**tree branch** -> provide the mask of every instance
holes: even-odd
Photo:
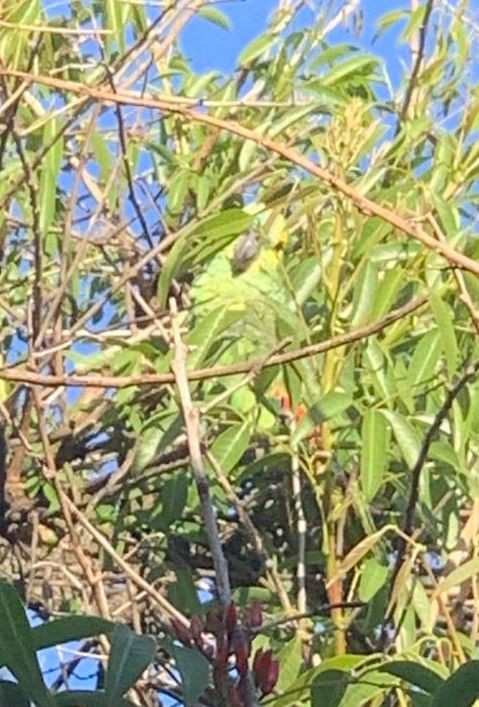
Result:
[[[188,385],[188,377],[186,367],[186,359],[187,353],[186,346],[182,340],[175,299],[170,299],[170,307],[172,322],[172,328],[175,351],[175,358],[172,366],[179,393],[185,426],[189,450],[191,467],[196,484],[214,566],[216,575],[216,584],[219,598],[224,607],[231,602],[231,590],[227,563],[224,554],[220,538],[208,482],[203,463],[200,442],[201,437],[199,411],[194,407]]]
[[[427,300],[426,296],[418,296],[401,307],[391,311],[381,319],[350,332],[336,336],[324,341],[287,352],[271,355],[266,362],[263,358],[256,358],[234,364],[217,366],[187,372],[187,380],[198,381],[244,373],[248,373],[253,370],[291,363],[306,358],[373,336],[397,321],[411,314],[426,304]],[[60,375],[49,375],[41,374],[22,368],[14,367],[0,369],[0,379],[33,385],[42,385],[46,387],[90,387],[120,389],[135,386],[168,385],[175,382],[174,373],[156,374],[146,374],[126,376]]]

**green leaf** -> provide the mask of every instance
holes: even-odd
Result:
[[[6,707],[30,707],[30,701],[16,683],[1,680],[0,683],[0,705]]]
[[[192,614],[202,614],[202,607],[198,596],[198,592],[189,569],[180,569],[178,562],[174,567],[176,577],[176,581],[169,586],[168,593],[168,597],[171,603],[178,607],[183,613]]]
[[[158,448],[164,434],[164,431],[158,427],[150,427],[143,432],[141,436],[141,440],[133,462],[132,469],[136,474],[146,468],[156,456]]]
[[[251,225],[254,219],[242,209],[238,208],[232,208],[220,212],[220,213],[205,219],[195,226],[190,233],[189,238],[195,237],[206,238],[210,240],[218,239],[227,236],[236,236],[247,230]]]
[[[104,634],[108,636],[113,631],[115,624],[95,616],[83,616],[72,616],[46,622],[36,627],[32,628],[32,638],[35,649],[37,650],[55,646],[71,641],[84,639]]]
[[[440,335],[438,330],[433,330],[423,336],[416,347],[408,369],[407,384],[411,388],[425,382],[433,380],[435,377],[436,366],[440,356],[441,350],[441,342]]]
[[[345,671],[331,669],[323,672],[315,678],[311,686],[311,703],[312,707],[338,707],[340,704],[349,684],[351,679]]]
[[[322,268],[320,263],[318,263],[317,258],[311,257],[301,261],[298,266],[291,275],[291,280],[292,288],[295,294],[295,300],[298,305],[302,307],[311,295],[316,289],[321,279],[322,273]]]
[[[388,447],[388,426],[385,417],[378,411],[369,409],[363,417],[362,430],[361,463],[360,474],[361,485],[367,501],[371,501],[378,491],[381,486],[386,466]]]
[[[211,449],[211,453],[218,463],[225,474],[231,471],[236,466],[248,447],[250,438],[250,427],[249,422],[244,422],[232,426],[223,431],[216,439]]]
[[[252,140],[245,140],[242,145],[239,155],[238,160],[239,168],[241,172],[246,170],[257,150],[257,144]]]
[[[378,266],[368,260],[362,270],[357,284],[354,290],[353,301],[353,309],[351,322],[351,326],[356,328],[369,319],[375,303],[378,284]]]
[[[396,391],[395,380],[388,369],[387,360],[380,345],[376,339],[372,339],[364,352],[364,364],[370,375],[377,395],[383,400],[387,402],[395,396]]]
[[[414,427],[402,414],[381,410],[381,414],[384,415],[391,425],[394,435],[408,466],[412,468],[418,459],[421,443],[418,433]]]
[[[444,199],[435,193],[433,196],[435,206],[438,213],[443,232],[448,241],[460,230],[460,220],[458,208],[449,201]]]
[[[40,213],[39,226],[43,237],[46,238],[55,214],[56,204],[56,187],[63,151],[63,139],[60,137],[50,149],[42,162],[38,199],[40,207]],[[43,142],[45,145],[50,143],[59,130],[56,118],[52,118],[45,124],[43,136]]]
[[[395,660],[384,665],[378,669],[382,672],[386,672],[412,684],[429,694],[434,694],[444,681],[438,673],[417,662],[401,660]]]
[[[369,602],[385,584],[387,580],[389,572],[387,567],[379,563],[375,557],[371,557],[365,561],[362,567],[361,576],[358,590],[358,594],[361,601]]]
[[[348,654],[348,655],[325,659],[321,665],[315,668],[304,671],[293,684],[289,688],[286,695],[274,699],[274,707],[291,707],[292,704],[299,704],[311,696],[311,687],[315,679],[321,674],[326,671],[334,671],[343,672],[347,674],[358,667],[368,659],[363,655]],[[328,707],[328,701],[325,706]],[[294,701],[291,700],[294,696]]]
[[[222,28],[222,29],[229,30],[231,29],[231,22],[227,15],[222,12],[216,8],[211,6],[204,6],[197,10],[196,13],[197,15],[206,19]]]
[[[153,529],[158,529],[167,532],[175,522],[181,518],[187,501],[190,476],[181,471],[167,481],[161,492],[161,510],[157,513],[153,513],[151,520],[151,525]]]
[[[473,660],[461,666],[442,684],[434,695],[431,707],[471,707],[476,699],[479,697],[479,660]]]
[[[479,556],[467,561],[452,571],[443,579],[438,583],[434,591],[434,595],[438,596],[461,584],[479,572]]]
[[[323,396],[317,406],[313,407],[312,416],[315,422],[321,422],[325,420],[330,419],[340,414],[350,407],[353,403],[351,394],[339,391],[331,391]]]
[[[184,209],[184,203],[188,190],[190,178],[190,172],[181,169],[172,180],[169,186],[168,193],[168,211],[174,215],[178,215]]]
[[[357,681],[349,685],[340,707],[358,707],[362,705],[380,704],[384,701],[378,699],[393,687],[397,682],[395,678],[386,674],[373,670],[362,674]]]
[[[267,32],[254,39],[241,53],[238,59],[238,63],[241,67],[251,63],[255,59],[262,54],[277,41],[277,36],[269,32]]]
[[[186,707],[194,707],[200,697],[208,686],[210,678],[210,665],[206,658],[197,650],[181,646],[174,646],[174,657],[176,661],[178,669],[181,675],[183,697]]]
[[[389,12],[384,15],[378,19],[377,24],[380,30],[383,31],[400,20],[404,19],[407,15],[407,11],[403,9],[397,9]]]
[[[235,322],[242,316],[241,312],[232,312],[222,305],[206,314],[195,326],[186,339],[190,352],[188,358],[188,367],[191,369],[197,369],[205,361],[210,351],[219,340],[224,332]]]
[[[443,440],[438,440],[433,442],[430,448],[430,458],[447,464],[457,471],[461,468],[460,460],[451,443]]]
[[[453,314],[449,305],[445,303],[437,293],[432,292],[430,296],[430,302],[438,328],[443,352],[447,362],[448,374],[452,377],[456,371],[458,359],[458,347]]]
[[[198,262],[207,255],[205,251],[206,246],[215,249],[219,240],[222,247],[231,239],[246,230],[251,225],[253,218],[241,209],[233,208],[221,212],[189,227],[171,249],[165,262],[162,267],[161,274],[158,282],[157,295],[161,305],[165,306],[171,282],[181,271],[182,266],[187,256],[192,257],[196,253]],[[194,248],[192,241],[200,241]]]
[[[370,71],[378,65],[378,61],[376,57],[363,53],[350,58],[336,65],[329,73],[322,77],[321,82],[323,86],[328,87],[332,86],[349,79],[356,78],[359,74],[363,74],[367,71]]]
[[[276,657],[279,662],[279,673],[278,682],[276,687],[280,693],[286,692],[288,688],[296,679],[299,674],[302,663],[302,650],[301,641],[296,636],[282,646]]]
[[[423,3],[412,12],[410,13],[410,17],[408,22],[405,28],[402,33],[401,38],[405,41],[409,41],[412,35],[414,35],[420,28],[424,20],[426,9],[426,3]]]
[[[139,636],[125,626],[116,624],[111,639],[111,647],[106,676],[105,689],[108,707],[116,707],[119,701],[126,691],[135,684],[143,672],[153,660],[156,650],[155,642],[148,636]]]
[[[375,301],[373,305],[371,319],[378,319],[384,316],[390,310],[399,291],[404,283],[405,274],[403,269],[397,265],[393,270],[388,270],[385,272],[377,290]]]
[[[53,707],[54,703],[53,698],[46,689],[36,655],[33,634],[26,617],[24,609],[13,587],[4,581],[0,581],[0,658],[1,664],[6,666],[14,676],[23,692],[39,707]]]

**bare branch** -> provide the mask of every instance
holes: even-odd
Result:
[[[218,529],[207,477],[204,468],[200,445],[201,438],[199,412],[193,405],[188,385],[188,379],[186,367],[186,347],[181,338],[175,300],[171,299],[170,306],[175,354],[173,366],[174,375],[178,388],[185,426],[189,450],[191,467],[198,491],[202,513],[216,574],[216,584],[221,603],[225,606],[231,601],[231,590],[227,563],[223,551]]]
[[[265,368],[289,363],[325,352],[373,336],[397,321],[421,308],[427,301],[427,297],[417,297],[398,309],[393,310],[380,320],[348,333],[342,334],[322,342],[281,354],[272,355],[265,363],[263,358],[257,358],[235,364],[218,366],[187,372],[187,378],[191,381],[208,379],[250,372],[259,366]],[[125,376],[44,375],[21,368],[0,368],[0,379],[53,387],[63,386],[72,387],[80,386],[119,389],[135,386],[168,385],[175,382],[175,374],[148,374]]]

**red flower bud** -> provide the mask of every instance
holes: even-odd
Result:
[[[248,626],[252,628],[257,628],[261,627],[263,621],[261,604],[255,600],[249,608],[247,614],[246,621]]]
[[[248,669],[248,659],[250,651],[250,643],[248,639],[244,637],[239,633],[236,633],[233,638],[233,649],[236,661],[236,667],[240,675],[244,675]]]
[[[259,686],[264,696],[265,695],[270,694],[273,690],[276,685],[278,679],[279,673],[279,661],[275,660],[271,660],[270,662],[268,671],[264,678]]]
[[[219,664],[226,664],[228,660],[229,652],[229,643],[225,633],[218,635],[217,639],[216,662]]]
[[[272,690],[277,681],[279,665],[272,667],[273,663],[276,663],[277,661],[272,660],[272,650],[270,649],[263,651],[263,649],[259,649],[255,655],[253,663],[253,671],[255,683],[264,694],[266,694]]]
[[[190,621],[190,630],[193,641],[197,644],[201,641],[201,637],[203,629],[203,623],[199,616],[193,616]]]
[[[236,607],[234,602],[230,602],[226,608],[225,612],[224,623],[228,636],[231,637],[236,629],[237,623],[237,614]]]
[[[230,685],[228,689],[228,698],[230,707],[244,707],[245,704],[238,691],[237,687],[234,685]]]
[[[213,681],[216,686],[220,685],[224,682],[225,676],[227,673],[227,664],[221,664],[215,663],[213,666]]]

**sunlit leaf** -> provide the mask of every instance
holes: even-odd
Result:
[[[223,29],[227,30],[231,30],[231,22],[228,16],[217,8],[213,6],[205,6],[199,8],[198,15],[206,19],[215,24]]]
[[[250,425],[247,421],[231,426],[218,435],[211,449],[212,454],[224,473],[228,473],[234,468],[241,458],[246,450],[250,439]]]

